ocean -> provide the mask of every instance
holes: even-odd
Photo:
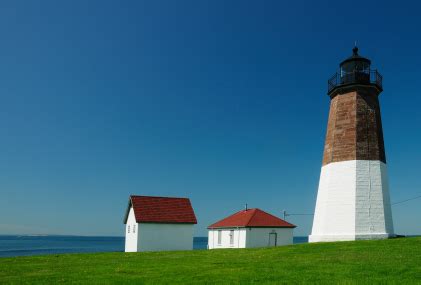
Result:
[[[24,256],[50,254],[75,253],[113,252],[124,252],[124,237],[104,237],[94,236],[90,237],[84,236],[51,236],[9,235],[0,235],[0,257],[5,257]],[[194,237],[193,244],[194,250],[207,249],[207,237]],[[294,237],[294,243],[304,243],[308,242],[308,237]]]

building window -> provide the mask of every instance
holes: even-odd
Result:
[[[133,225],[133,233],[136,233],[136,225]]]
[[[128,225],[128,233],[130,233],[130,225]]]
[[[230,230],[230,245],[233,245],[234,243],[234,230]]]
[[[218,245],[221,245],[222,241],[222,231],[220,230],[218,230]]]

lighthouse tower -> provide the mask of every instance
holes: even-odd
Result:
[[[394,236],[388,185],[387,169],[380,110],[378,97],[382,90],[382,77],[378,71],[370,69],[371,61],[358,55],[358,47],[354,47],[352,56],[343,61],[340,65],[340,71],[328,80],[328,94],[330,98],[330,109],[320,178],[312,232],[309,238],[309,242],[336,241],[367,239],[382,239]]]

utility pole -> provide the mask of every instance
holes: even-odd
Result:
[[[281,211],[283,212],[283,219],[286,220],[286,218],[288,215],[286,211],[286,210]]]

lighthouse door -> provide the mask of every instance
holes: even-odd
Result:
[[[277,245],[277,233],[269,233],[269,247],[273,247]]]

